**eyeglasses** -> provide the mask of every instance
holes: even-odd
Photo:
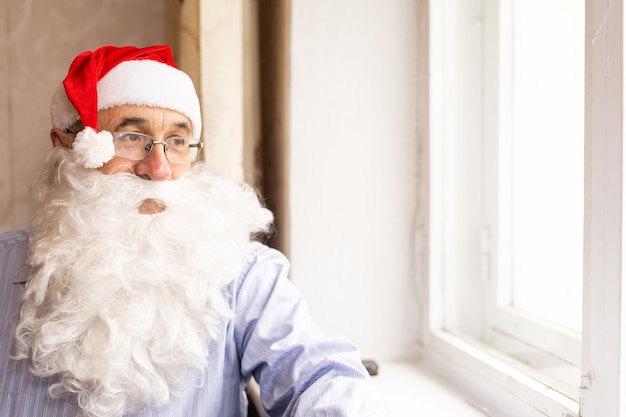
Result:
[[[190,139],[179,137],[173,137],[169,138],[164,141],[157,142],[150,135],[134,132],[116,132],[112,134],[115,148],[115,155],[129,160],[140,161],[149,157],[155,145],[163,145],[165,154],[168,161],[174,163],[187,163],[196,161],[199,155],[199,151],[203,147],[203,143],[196,139]]]

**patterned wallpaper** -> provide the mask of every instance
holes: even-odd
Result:
[[[27,226],[33,210],[29,189],[37,174],[40,164],[51,145],[50,139],[49,102],[54,89],[62,80],[73,57],[83,51],[107,44],[143,46],[168,42],[168,0],[0,0],[0,211],[0,232]]]

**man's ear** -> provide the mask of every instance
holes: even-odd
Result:
[[[54,148],[55,147],[62,147],[71,148],[74,140],[74,134],[65,132],[57,128],[53,128],[50,132],[50,137]]]

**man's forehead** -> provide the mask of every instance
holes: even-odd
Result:
[[[191,132],[192,129],[190,119],[186,116],[178,111],[156,107],[139,105],[122,105],[98,111],[100,128],[122,127],[126,126],[149,127],[163,126],[161,127],[185,129]]]

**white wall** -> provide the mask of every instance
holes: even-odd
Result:
[[[324,330],[331,334],[347,336],[360,346],[363,356],[379,359],[397,359],[409,355],[416,331],[416,299],[411,270],[413,220],[416,204],[417,98],[420,93],[417,89],[417,2],[410,0],[297,0],[292,3],[291,172],[290,183],[292,279],[304,294],[314,315]]]

